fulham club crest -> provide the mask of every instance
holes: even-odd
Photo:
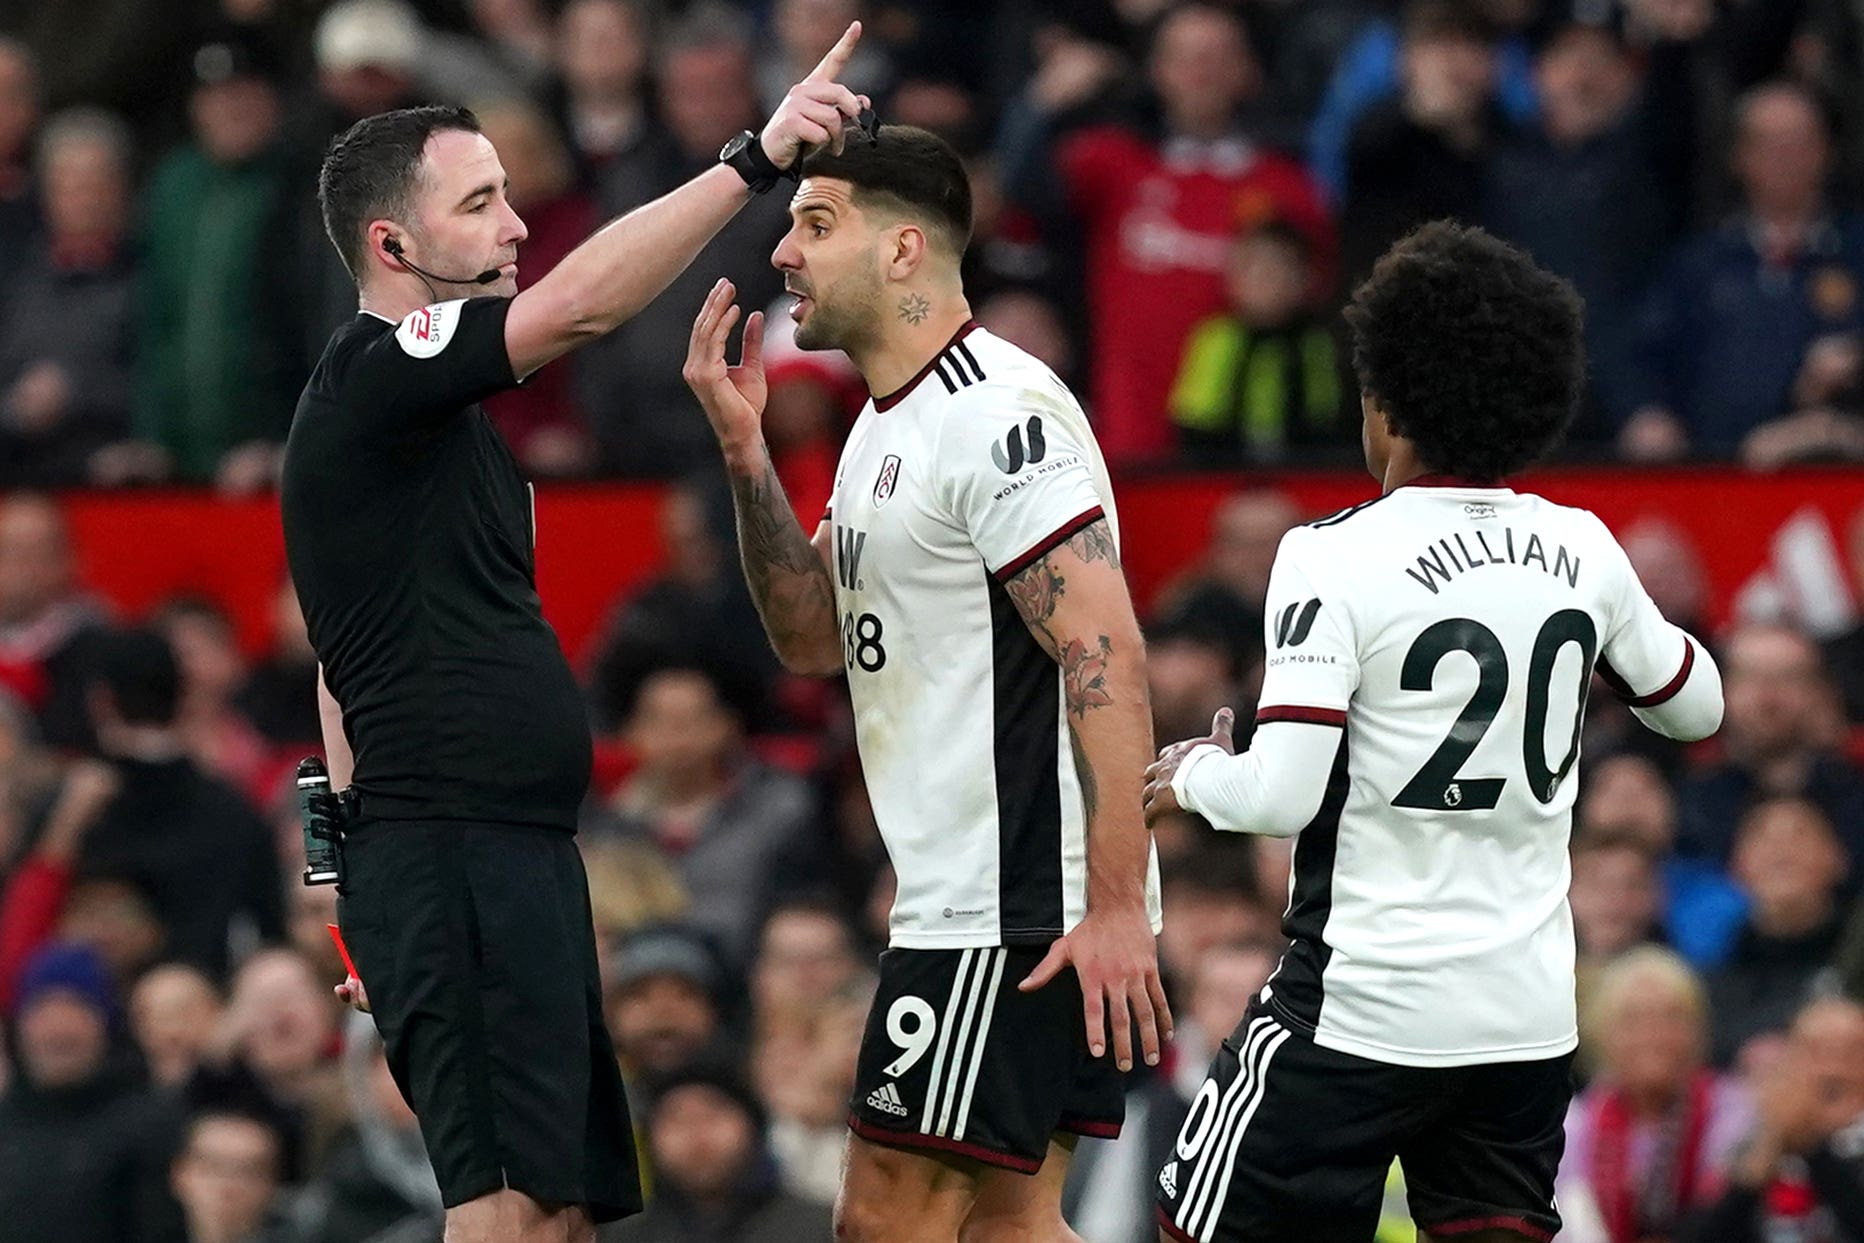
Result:
[[[902,460],[896,455],[886,455],[873,490],[873,499],[876,508],[883,506],[894,493]]]

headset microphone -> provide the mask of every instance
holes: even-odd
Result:
[[[383,241],[383,249],[405,267],[424,278],[452,285],[488,285],[497,281],[503,273],[498,269],[489,269],[469,278],[453,278],[441,276],[425,270],[415,265],[405,257],[398,239],[390,237]]]

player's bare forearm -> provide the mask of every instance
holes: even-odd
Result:
[[[1143,644],[1110,530],[1103,519],[1090,525],[1007,581],[1005,588],[1037,641],[1062,668],[1068,729],[1083,793],[1087,824],[1089,909],[1105,905],[1143,905],[1148,859],[1148,838],[1141,807],[1143,773],[1153,754]]]
[[[318,682],[317,693],[321,731],[326,754],[327,766],[332,788],[341,791],[352,783],[354,766],[353,755],[344,730],[341,708],[326,684],[321,662],[318,667]]]
[[[742,565],[757,610],[779,659],[790,671],[811,676],[828,676],[842,670],[836,622],[833,585],[821,550],[803,533],[766,450],[759,444],[754,451],[727,453]]]

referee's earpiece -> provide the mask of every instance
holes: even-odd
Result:
[[[498,268],[488,269],[471,278],[450,278],[434,274],[415,265],[405,257],[401,244],[396,236],[390,235],[383,240],[382,249],[404,267],[425,279],[456,285],[476,284],[487,285],[496,282],[501,274]]]

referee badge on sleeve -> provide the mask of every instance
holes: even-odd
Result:
[[[415,358],[431,358],[444,351],[458,327],[463,300],[455,300],[426,306],[412,312],[400,322],[395,335],[404,353]]]

